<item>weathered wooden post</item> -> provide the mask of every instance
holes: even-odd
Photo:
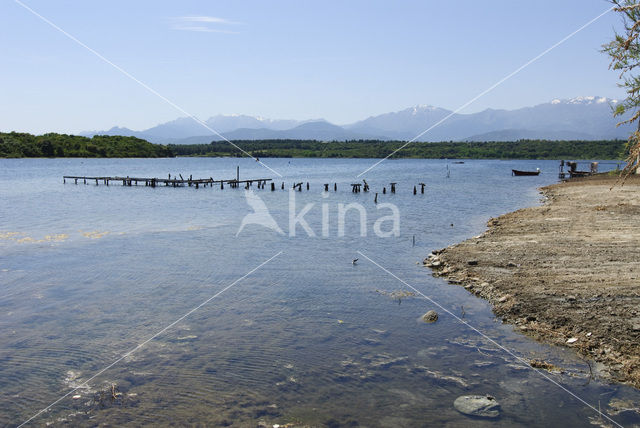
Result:
[[[386,187],[383,187],[383,194],[386,194]]]
[[[284,182],[282,182],[281,186],[281,190],[284,190],[285,186]]]
[[[328,192],[329,188],[329,184],[327,182],[326,184],[325,182],[324,187],[325,192]]]
[[[239,166],[238,164],[237,169],[236,180],[239,181]]]
[[[377,204],[378,195],[377,191],[375,194],[374,203]]]
[[[309,190],[309,182],[307,182],[306,185],[306,189]]]
[[[397,183],[396,182],[392,182],[391,184],[390,182],[391,189],[391,193],[394,193],[394,195],[396,191],[395,187]]]
[[[334,183],[334,192],[337,191],[337,183]]]
[[[417,193],[417,189],[415,185],[414,184],[413,193],[415,196]]]
[[[271,191],[275,191],[275,183],[271,182]]]
[[[424,194],[425,188],[425,183],[419,183],[421,187],[421,194]]]

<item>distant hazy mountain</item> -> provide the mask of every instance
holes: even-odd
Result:
[[[274,120],[266,119],[245,115],[218,115],[212,117],[205,121],[206,125],[219,133],[224,133],[241,129],[253,129],[284,130],[293,128],[305,122],[293,120]],[[173,121],[158,125],[143,131],[146,134],[152,135],[159,138],[184,138],[197,135],[215,135],[215,133],[210,131],[200,123],[190,118],[180,118]]]
[[[81,132],[80,135],[85,136],[91,137],[95,135],[112,135],[133,136],[149,140],[149,137],[153,137],[147,133],[146,135],[144,131],[134,131],[130,129],[123,127],[119,127],[115,126],[110,129],[106,131],[93,131]]]
[[[346,125],[345,128],[355,132],[380,134],[388,136],[395,139],[410,139],[427,129],[450,114],[452,111],[436,107],[424,105],[418,105],[401,111],[388,113],[368,118],[350,125]],[[437,128],[429,132],[433,135],[437,133],[437,136],[441,134]]]
[[[244,128],[222,133],[225,138],[229,140],[248,140],[271,139],[311,139],[323,141],[342,140],[373,139],[380,139],[384,140],[389,138],[382,135],[372,135],[353,132],[325,121],[315,121],[301,124],[291,129],[284,130],[264,129],[266,128],[256,129]],[[220,136],[214,136],[206,135],[204,136],[198,136],[181,139],[165,140],[173,144],[203,144],[221,140]]]
[[[527,107],[514,110],[500,110],[488,109],[474,114],[454,114],[441,124],[423,135],[417,141],[475,140],[489,138],[494,135],[509,139],[508,135],[527,135],[523,138],[546,138],[555,136],[565,139],[625,138],[629,132],[629,127],[616,127],[617,119],[613,117],[611,107],[619,101],[601,97],[578,97],[567,100],[557,100],[531,107]],[[432,126],[452,112],[431,106],[417,106],[397,112],[372,117],[348,126],[345,128],[365,133],[375,132],[410,139]],[[514,134],[513,130],[521,130]]]
[[[224,134],[225,138],[230,139],[261,139],[265,138],[284,139],[312,139],[325,141],[336,140],[375,139],[387,139],[384,135],[360,133],[351,131],[325,121],[315,121],[301,124],[291,129],[278,131],[261,129],[251,130],[238,130]]]
[[[566,140],[573,140],[577,139],[582,140],[586,140],[593,139],[593,136],[586,134],[582,134],[570,131],[539,131],[520,129],[504,129],[506,130],[493,131],[469,137],[464,140],[470,142],[503,141],[516,141],[524,139]]]
[[[501,141],[523,139],[595,139],[626,138],[631,130],[629,126],[616,127],[618,119],[612,117],[612,109],[619,101],[602,97],[589,96],[562,100],[558,99],[539,105],[512,110],[487,109],[478,113],[466,114],[454,114],[449,110],[431,106],[421,105],[394,112],[373,116],[349,125],[338,126],[322,120],[299,121],[295,120],[274,120],[244,115],[219,115],[209,118],[205,123],[228,139],[306,139],[331,140],[370,139],[368,138],[409,140],[446,118],[443,122],[419,137],[417,141]],[[133,135],[153,142],[185,144],[204,143],[221,139],[191,118],[180,118],[142,131],[115,127],[107,131],[91,132],[82,135]]]
[[[197,136],[212,136],[216,135],[200,123],[189,117],[183,117],[153,127],[142,131],[134,131],[127,128],[114,127],[107,131],[94,131],[82,133],[82,135],[92,136],[97,134],[102,135],[120,135],[135,136],[155,142],[164,143],[168,141]],[[241,129],[287,130],[310,121],[284,120],[273,120],[244,115],[217,115],[206,120],[205,125],[221,134]]]

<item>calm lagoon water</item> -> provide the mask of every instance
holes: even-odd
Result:
[[[567,351],[537,344],[496,320],[486,302],[432,275],[420,264],[430,251],[481,234],[489,217],[541,202],[537,187],[557,181],[557,161],[493,161],[397,160],[385,162],[365,175],[372,192],[352,194],[349,185],[373,160],[265,159],[266,163],[284,176],[282,180],[250,159],[203,159],[103,160],[75,159],[0,160],[0,426],[17,426],[67,393],[71,393],[29,422],[33,425],[153,425],[250,426],[293,423],[310,426],[420,427],[425,426],[580,426],[601,422],[596,412],[535,371],[527,367],[424,298],[411,297],[395,300],[388,294],[408,287],[357,253],[363,254],[442,305],[521,357],[543,359],[564,368],[564,374],[544,374],[623,425],[640,423],[637,413],[616,411],[624,401],[638,404],[640,392],[590,379],[588,364]],[[278,191],[254,189],[284,232],[283,236],[259,225],[249,224],[236,236],[243,217],[251,212],[243,189],[98,186],[62,182],[62,175],[182,176],[233,178],[239,164],[242,178],[276,178]],[[489,393],[501,403],[501,416],[495,420],[471,419],[453,409],[456,396]],[[316,235],[310,237],[299,224],[293,237],[289,229],[290,193],[279,189],[281,182],[310,182],[310,191],[295,192],[296,214],[307,204],[313,204],[304,218]],[[382,239],[372,231],[375,221],[391,212],[372,203],[376,191],[380,203],[393,203],[400,212],[400,235]],[[344,236],[338,234],[338,208],[340,204],[360,203],[367,211],[366,236],[361,236],[356,210],[348,212]],[[539,177],[511,177],[510,169],[542,169]],[[430,308],[441,313],[435,325],[417,321]],[[398,193],[382,195],[382,187],[398,181]],[[339,190],[323,196],[323,184],[336,182]],[[414,184],[427,183],[425,195],[412,195]],[[323,205],[329,217],[323,237]]]

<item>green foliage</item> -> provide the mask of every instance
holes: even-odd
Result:
[[[628,112],[631,113],[630,117],[622,121],[622,123],[638,123],[638,129],[629,136],[627,148],[627,165],[622,172],[626,176],[640,168],[640,77],[637,73],[637,68],[640,64],[640,2],[636,0],[611,0],[615,10],[621,16],[624,31],[620,33],[616,32],[613,39],[604,45],[602,51],[611,58],[610,68],[619,72],[619,86],[625,90],[627,97],[614,109],[614,116],[621,116]]]
[[[383,158],[392,154],[391,158],[507,159],[620,159],[625,157],[625,142],[620,140],[604,141],[567,141],[523,140],[511,142],[459,142],[411,143],[397,153],[393,152],[406,143],[402,141],[362,140],[325,142],[313,140],[238,140],[233,143],[257,158],[280,157],[332,158]],[[241,157],[246,156],[229,142],[213,142],[209,144],[181,145],[156,145],[135,137],[111,136],[95,136],[91,138],[53,133],[37,136],[25,133],[0,133],[0,158],[41,157],[152,157],[197,156]]]
[[[622,159],[625,155],[625,142],[620,140],[602,141],[558,141],[536,140],[520,140],[512,142],[458,142],[412,143],[392,155],[391,158],[507,159]],[[401,141],[362,140],[341,142],[324,142],[313,140],[238,140],[233,143],[257,158],[277,157],[338,158],[385,158],[406,143]],[[168,145],[177,156],[202,156],[241,157],[245,155],[228,142],[213,142],[209,144],[181,145]]]
[[[51,133],[37,136],[31,134],[11,132],[12,133],[0,133],[0,158],[45,157],[103,157],[112,158],[135,157],[149,158],[162,157],[174,157],[173,152],[166,146],[149,143],[145,140],[134,137],[116,136],[95,136],[91,138],[72,135]]]

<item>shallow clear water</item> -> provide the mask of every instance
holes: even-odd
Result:
[[[260,421],[283,424],[291,422],[316,426],[427,426],[432,425],[581,426],[601,419],[591,408],[493,344],[430,301],[419,296],[395,300],[387,293],[410,288],[362,256],[359,251],[457,316],[524,359],[544,359],[565,369],[565,374],[542,373],[624,425],[640,422],[635,412],[616,413],[615,401],[639,402],[640,394],[631,388],[590,381],[588,364],[564,350],[537,344],[495,320],[487,303],[432,275],[420,263],[429,252],[481,233],[490,217],[540,202],[538,187],[557,181],[557,161],[495,161],[395,160],[385,162],[365,175],[372,192],[352,194],[349,185],[373,160],[265,159],[266,163],[284,176],[282,180],[250,159],[203,159],[105,160],[72,159],[0,160],[0,426],[17,426],[89,379],[88,386],[75,390],[29,423],[93,424],[255,426]],[[276,177],[277,191],[253,189],[284,233],[250,223],[236,236],[243,217],[251,212],[243,189],[132,187],[62,183],[62,175],[188,176],[232,179],[239,164],[241,179]],[[502,404],[498,420],[472,419],[457,412],[452,404],[458,395],[491,394]],[[293,237],[289,225],[290,192],[280,190],[280,182],[310,182],[310,191],[295,192],[296,215],[308,204],[313,204],[304,218],[316,235],[311,237],[299,224]],[[391,212],[381,204],[394,203],[400,214],[400,236],[381,238],[374,233],[374,222]],[[347,212],[343,237],[338,230],[339,204],[360,203],[367,211],[366,236],[361,236],[357,210]],[[511,169],[536,169],[544,171],[539,177],[510,177]],[[430,308],[441,314],[435,325],[417,321]],[[400,183],[396,194],[381,194],[391,181]],[[323,196],[323,184],[336,182],[339,190]],[[427,183],[426,193],[413,196],[413,185]],[[122,395],[110,399],[112,383]],[[277,254],[273,260],[250,272]]]

